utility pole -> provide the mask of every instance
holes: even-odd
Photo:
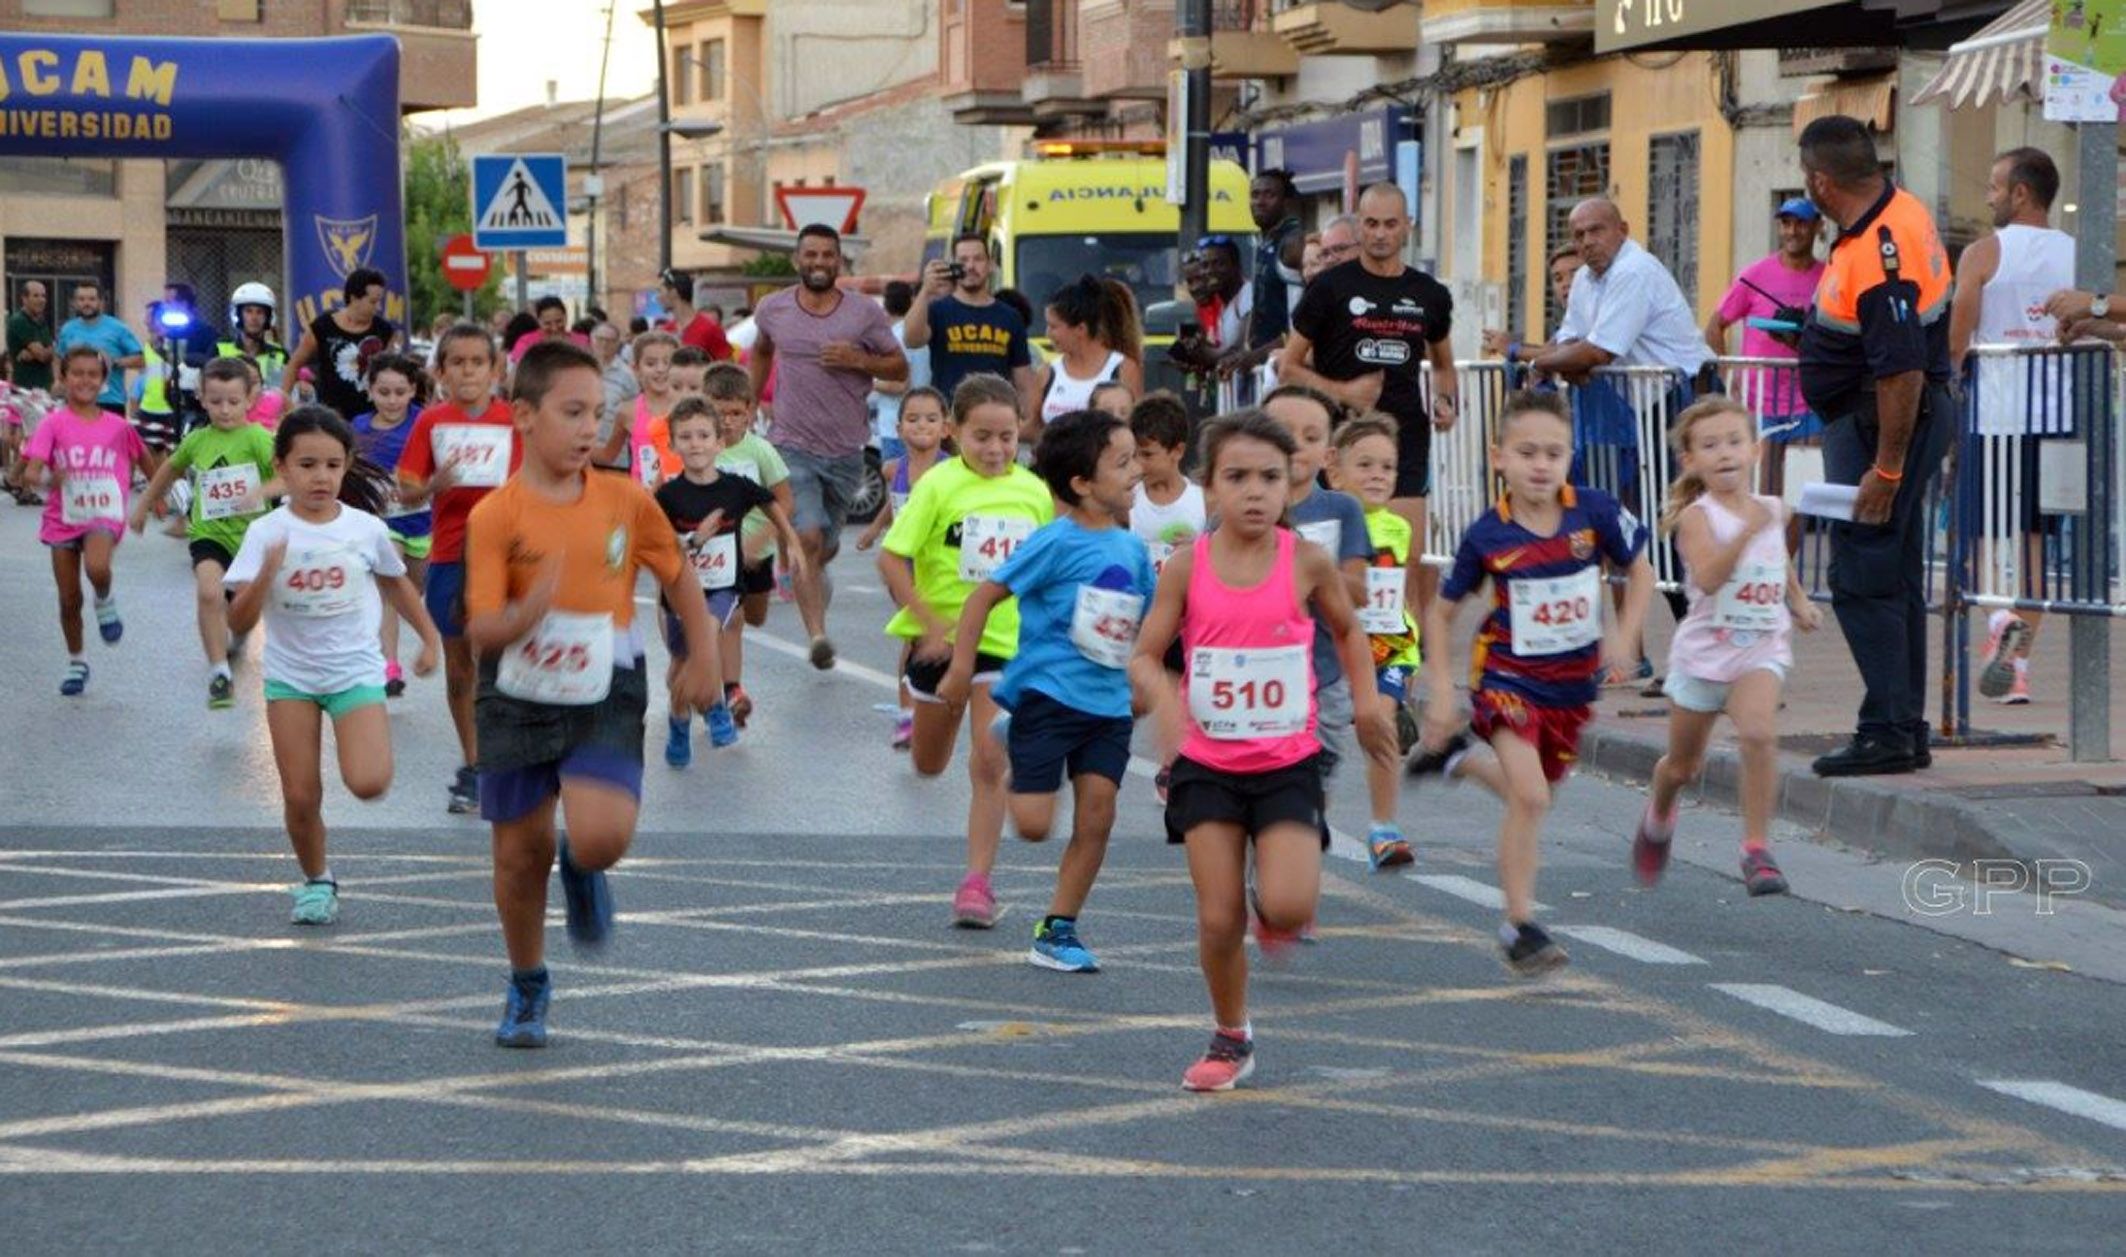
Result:
[[[2118,159],[2116,122],[2078,122],[2079,213],[2076,225],[2076,287],[2099,294],[2115,291]],[[2112,684],[2110,649],[2111,619],[2102,616],[2068,615],[2070,673],[2069,754],[2073,763],[2101,762],[2111,758],[2110,711]],[[2097,450],[2115,438],[2112,429],[2123,420],[2099,395],[2110,381],[2099,374],[2076,369],[2074,376],[2086,393],[2077,399],[2077,413],[2094,418],[2083,427],[2082,439],[2089,444],[2088,466],[2101,469],[2109,462]],[[2109,581],[2105,547],[2101,543],[2075,546],[2076,584],[2086,601],[2100,601]],[[2083,521],[2100,537],[2112,520],[2113,495],[2121,491],[2116,478],[2089,476]]]
[[[598,93],[595,111],[589,173],[585,179],[589,206],[587,231],[586,268],[587,298],[585,308],[602,306],[597,267],[597,243],[599,204],[603,188],[601,158],[602,124],[612,29],[617,0],[608,0]]]
[[[656,37],[659,135],[660,207],[659,220],[661,229],[659,244],[660,273],[672,268],[672,175],[670,113],[670,95],[667,82],[669,70],[663,0],[653,0],[654,22]]]
[[[1208,229],[1212,11],[1211,0],[1178,0],[1176,7],[1177,33],[1180,43],[1180,68],[1183,75],[1183,117],[1167,119],[1170,146],[1178,129],[1183,146],[1183,178],[1186,197],[1180,215],[1179,256],[1191,252]]]

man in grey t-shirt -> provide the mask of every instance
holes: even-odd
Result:
[[[753,314],[758,335],[749,364],[756,398],[773,375],[775,391],[770,439],[788,466],[795,526],[810,562],[794,583],[798,606],[812,640],[810,658],[816,669],[833,668],[836,653],[824,630],[827,595],[825,569],[839,551],[839,535],[865,475],[863,452],[870,433],[868,398],[874,380],[905,380],[909,364],[880,305],[837,287],[842,265],[840,234],[828,227],[812,223],[800,231],[794,260],[801,282],[764,300]]]

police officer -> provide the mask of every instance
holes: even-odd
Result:
[[[1953,279],[1932,215],[1920,201],[1883,177],[1872,138],[1861,121],[1831,115],[1809,124],[1799,142],[1807,196],[1840,227],[1800,340],[1800,381],[1806,405],[1825,419],[1824,458],[1828,481],[1859,488],[1852,521],[1831,525],[1829,584],[1835,613],[1865,687],[1856,733],[1846,747],[1815,760],[1814,771],[1824,777],[1908,772],[1932,764],[1924,709],[1927,634],[1923,500],[1954,433],[1947,332]]]
[[[216,344],[217,357],[248,356],[255,362],[264,382],[270,385],[280,379],[288,357],[288,349],[279,342],[273,325],[276,312],[276,301],[272,289],[261,282],[251,281],[238,286],[230,298],[231,335]]]

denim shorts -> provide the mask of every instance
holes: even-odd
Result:
[[[861,450],[842,456],[829,457],[792,447],[777,447],[789,470],[788,482],[793,498],[793,523],[797,532],[819,531],[825,534],[827,549],[831,552],[861,489],[866,463]]]

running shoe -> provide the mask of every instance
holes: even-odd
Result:
[[[116,644],[121,640],[124,628],[115,597],[110,597],[96,603],[94,608],[101,639],[107,644]]]
[[[1028,959],[1035,966],[1063,972],[1094,973],[1099,971],[1098,961],[1077,937],[1074,921],[1058,920],[1037,925]]]
[[[1219,1030],[1215,1032],[1203,1057],[1185,1071],[1182,1084],[1185,1089],[1201,1092],[1228,1091],[1250,1076],[1254,1067],[1254,1045],[1252,1041]]]
[[[959,886],[953,900],[953,925],[959,928],[974,929],[988,929],[994,926],[1001,913],[987,876],[970,873]]]
[[[85,661],[73,660],[69,664],[59,692],[64,696],[72,697],[84,694],[90,675],[90,667]]]
[[[1455,781],[1455,771],[1474,746],[1471,736],[1465,731],[1455,733],[1439,750],[1433,751],[1420,747],[1405,761],[1405,774],[1414,778],[1437,776],[1448,781]]]
[[[2019,658],[2014,661],[2014,676],[2010,688],[1998,701],[2002,705],[2028,705],[2031,700],[2028,678],[2027,660]]]
[[[1502,943],[1500,949],[1503,961],[1515,977],[1532,978],[1562,967],[1568,963],[1569,955],[1538,925],[1529,922],[1518,925],[1516,941],[1509,945]]]
[[[228,675],[217,672],[210,679],[208,690],[208,708],[218,710],[227,709],[233,706],[233,679]]]
[[[709,709],[705,717],[712,747],[725,748],[736,744],[740,739],[740,733],[734,717],[727,704],[718,704]]]
[[[908,750],[912,743],[913,725],[912,713],[903,711],[896,714],[891,744],[894,750]]]
[[[741,684],[731,683],[725,686],[726,702],[737,725],[741,729],[745,728],[754,708],[753,700]]]
[[[1288,959],[1293,948],[1302,942],[1303,930],[1288,930],[1273,926],[1266,919],[1261,909],[1258,895],[1251,885],[1249,889],[1250,925],[1252,933],[1265,961],[1274,964],[1279,964]]]
[[[291,917],[292,923],[300,925],[328,925],[336,922],[339,905],[336,883],[323,879],[312,879],[293,889],[294,905]]]
[[[1160,768],[1155,775],[1153,783],[1158,797],[1162,805],[1168,804],[1172,773],[1171,764]]]
[[[691,762],[691,720],[668,717],[668,736],[664,752],[665,763],[674,768],[686,768]]]
[[[559,842],[558,868],[566,903],[567,932],[573,944],[584,951],[603,947],[609,940],[614,924],[614,908],[606,874],[602,871],[585,871],[576,866],[572,859],[565,835]]]
[[[1741,863],[1742,874],[1748,894],[1753,897],[1788,893],[1789,884],[1766,849],[1745,850]]]
[[[822,635],[812,639],[809,655],[809,660],[814,668],[822,671],[834,669],[836,661],[836,650],[830,639]]]
[[[1395,707],[1394,721],[1398,739],[1399,754],[1407,757],[1418,745],[1421,734],[1421,728],[1415,714],[1408,705],[1398,703]]]
[[[1641,884],[1650,887],[1659,883],[1669,860],[1676,821],[1673,811],[1665,822],[1656,817],[1653,806],[1650,800],[1635,830],[1632,847],[1632,860],[1635,873]]]
[[[460,766],[448,790],[448,811],[453,814],[473,814],[479,810],[478,779],[476,770],[470,766]]]
[[[1374,872],[1414,864],[1414,854],[1397,827],[1392,824],[1373,824],[1369,830],[1366,839],[1370,867]]]
[[[508,988],[504,1013],[494,1035],[497,1046],[509,1048],[544,1048],[547,1042],[546,1018],[551,998],[551,978],[542,968],[534,977],[522,978],[512,975]]]
[[[397,698],[402,696],[406,688],[402,666],[394,660],[387,663],[385,690],[387,698]]]
[[[2015,683],[2015,662],[2029,638],[2030,630],[2026,621],[2008,610],[1993,614],[1987,650],[1987,661],[1980,675],[1978,688],[1982,696],[1991,699],[1999,699],[2010,693]]]

